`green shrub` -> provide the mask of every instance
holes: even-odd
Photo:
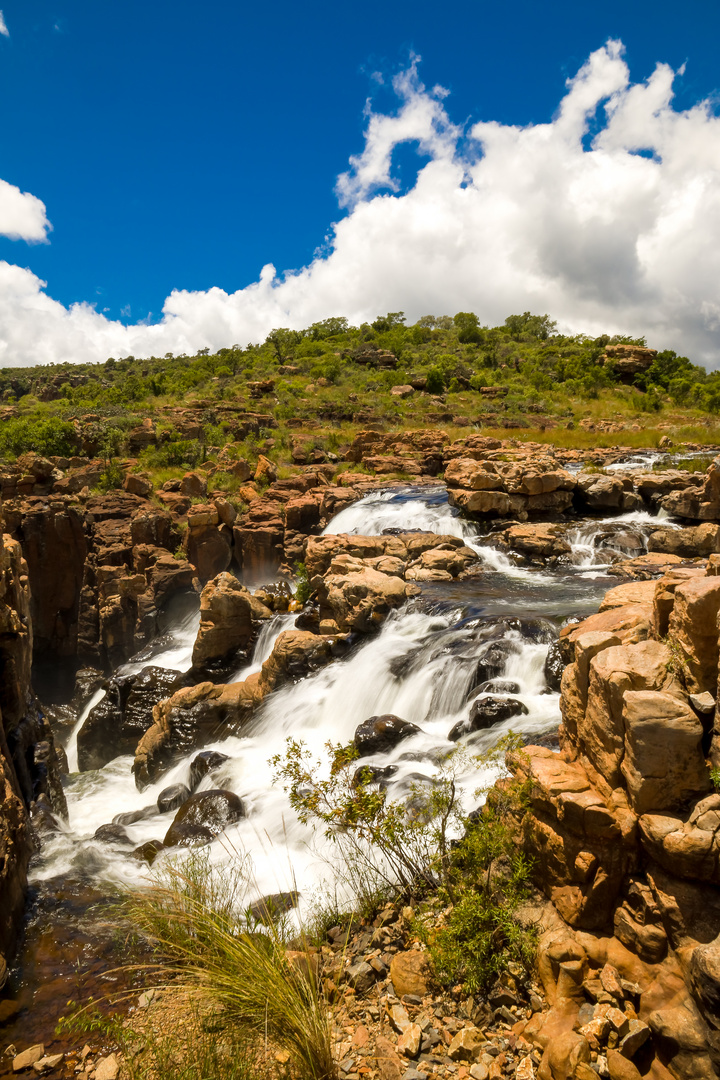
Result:
[[[78,452],[78,439],[73,424],[55,417],[45,419],[31,420],[18,418],[9,420],[0,425],[0,452],[18,456],[30,450],[45,456],[71,457]]]
[[[295,599],[300,606],[304,606],[309,599],[312,593],[312,588],[310,584],[308,572],[305,564],[301,562],[297,562],[294,567],[296,579],[296,586]]]

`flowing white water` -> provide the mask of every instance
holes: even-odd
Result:
[[[313,756],[327,765],[326,741],[344,743],[352,739],[357,726],[373,715],[392,712],[422,729],[388,753],[374,755],[369,762],[399,767],[392,784],[407,782],[411,776],[434,777],[439,755],[453,746],[447,737],[456,723],[468,719],[479,660],[490,641],[505,641],[509,653],[499,676],[518,684],[517,693],[528,713],[463,739],[474,753],[490,747],[510,728],[532,736],[553,729],[559,721],[558,696],[546,692],[543,667],[551,634],[546,625],[502,621],[509,617],[558,613],[558,576],[517,570],[496,550],[477,545],[477,532],[448,506],[444,490],[432,488],[367,497],[331,522],[332,532],[376,533],[384,528],[427,529],[459,536],[486,554],[485,567],[496,571],[461,584],[462,600],[443,601],[443,582],[429,590],[434,607],[416,602],[390,615],[379,634],[359,644],[347,658],[267,697],[247,733],[203,746],[226,754],[230,759],[199,788],[227,787],[242,797],[248,816],[216,840],[209,849],[213,860],[221,862],[248,851],[253,861],[256,892],[261,895],[293,887],[309,901],[325,881],[330,881],[334,845],[298,821],[269,761],[284,752],[288,737],[305,743]],[[136,791],[129,757],[118,757],[99,771],[73,775],[67,787],[69,823],[48,840],[33,873],[37,879],[66,875],[91,875],[94,881],[137,882],[147,875],[147,866],[129,857],[131,849],[93,841],[96,828],[119,814],[154,806],[163,787],[188,781],[192,752],[143,792]],[[133,674],[148,665],[188,670],[199,617],[195,613],[176,632],[120,669],[121,674]],[[233,676],[234,681],[258,670],[280,632],[293,626],[294,615],[278,615],[266,624],[256,644],[252,662]],[[126,827],[133,846],[163,838],[176,812],[152,815]],[[475,805],[474,791],[487,779],[472,763],[459,779],[467,810]],[[581,608],[568,596],[568,615]],[[76,737],[68,751],[77,766]],[[100,690],[77,725],[102,695]]]
[[[620,558],[631,558],[646,552],[649,535],[659,527],[680,528],[667,514],[653,515],[646,511],[634,511],[619,516],[584,522],[575,529],[567,531],[564,538],[571,547],[571,562],[580,569],[593,571],[601,569]]]
[[[242,667],[229,678],[228,682],[242,681],[250,675],[260,671],[265,660],[269,658],[279,635],[286,630],[293,629],[297,613],[278,613],[271,619],[267,621],[261,630],[254,649],[252,659],[249,664]]]
[[[342,533],[365,536],[381,535],[385,530],[425,531],[462,538],[465,544],[476,552],[484,567],[509,577],[535,584],[548,582],[551,578],[517,566],[502,552],[484,543],[476,525],[460,516],[459,511],[449,505],[445,486],[408,487],[369,494],[334,517],[322,535],[336,535]]]

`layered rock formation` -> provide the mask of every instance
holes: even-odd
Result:
[[[27,566],[18,543],[5,534],[0,544],[0,986],[5,982],[6,960],[13,952],[22,918],[29,860],[36,842],[34,829],[54,828],[54,815],[67,814],[59,775],[60,767],[51,729],[36,701],[31,686],[32,641],[31,602]]]
[[[562,919],[546,929],[540,948],[541,971],[553,1008],[531,1032],[545,1047],[562,1035],[588,1061],[593,1039],[582,1023],[597,1012],[595,984],[607,962],[637,989],[605,999],[625,1009],[624,1024],[634,1016],[647,1027],[642,1075],[664,1077],[660,1062],[678,1079],[720,1076],[720,844],[720,799],[709,764],[720,760],[715,702],[718,683],[718,621],[720,589],[714,566],[678,568],[658,580],[619,586],[607,595],[599,613],[562,630],[560,646],[567,664],[562,679],[561,753],[532,745],[508,758],[512,771],[528,785],[530,808],[521,821],[519,839],[534,862],[536,878]],[[586,1076],[581,1068],[568,1069],[568,1053],[556,1067],[547,1049],[545,1077]],[[617,1065],[609,1076],[640,1076]]]

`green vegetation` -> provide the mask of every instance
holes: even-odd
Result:
[[[675,437],[709,438],[708,426],[720,415],[720,372],[710,372],[671,350],[660,351],[649,369],[634,376],[619,376],[612,361],[599,362],[608,344],[644,345],[644,340],[609,336],[561,335],[548,315],[510,315],[500,327],[483,327],[474,313],[461,311],[454,316],[425,316],[408,326],[402,312],[392,312],[360,326],[350,326],[345,318],[329,318],[300,331],[276,328],[262,344],[201,351],[196,355],[111,359],[95,365],[60,365],[0,370],[0,399],[9,409],[0,433],[0,454],[10,457],[31,449],[49,456],[94,455],[138,457],[147,471],[194,468],[213,458],[227,443],[241,448],[251,461],[262,451],[278,461],[289,461],[289,446],[299,426],[310,428],[314,445],[328,453],[344,448],[356,432],[372,421],[399,428],[443,425],[465,435],[470,430],[513,432],[559,445],[582,445],[585,434],[598,446],[600,436],[576,429],[580,421],[607,418],[637,425],[635,445],[651,445],[664,433],[650,426],[660,415]],[[158,423],[154,445],[132,444],[127,434],[149,415]],[[391,393],[394,386],[412,384],[415,391],[404,399]],[[192,408],[192,419],[181,423],[180,412]],[[241,421],[243,410],[255,419]]]
[[[322,829],[339,847],[335,864],[360,899],[360,913],[369,918],[390,898],[413,898],[422,904],[415,928],[428,945],[438,983],[449,986],[460,982],[469,994],[486,989],[509,964],[520,964],[529,973],[534,967],[536,940],[535,932],[516,919],[517,908],[530,894],[530,864],[517,845],[515,835],[526,806],[528,792],[516,781],[506,781],[477,815],[464,817],[458,795],[457,776],[470,767],[496,766],[509,749],[518,749],[518,739],[510,734],[485,755],[471,760],[458,750],[449,755],[430,784],[414,784],[397,800],[390,799],[370,768],[359,763],[355,746],[327,743],[328,774],[301,743],[289,738],[285,756],[273,759],[277,777],[284,784],[299,818]],[[438,919],[433,897],[450,906],[444,920]],[[423,912],[422,901],[430,897],[430,906]],[[462,832],[459,843],[450,839]]]
[[[297,1075],[313,1080],[331,1080],[336,1074],[332,1058],[328,1012],[310,959],[307,955],[292,963],[279,930],[271,924],[261,930],[249,926],[241,914],[248,876],[242,860],[227,868],[214,867],[205,854],[192,853],[184,862],[168,862],[151,886],[131,896],[126,907],[129,920],[154,947],[159,961],[153,970],[154,979],[164,978],[175,996],[181,991],[215,1007],[216,1024],[223,1034],[250,1044],[254,1039],[285,1052]],[[196,1074],[202,1076],[233,1076],[228,1071]]]

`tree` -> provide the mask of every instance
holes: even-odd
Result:
[[[484,336],[479,326],[479,319],[474,313],[460,312],[454,316],[453,321],[458,333],[458,341],[463,344],[479,343],[483,341]]]
[[[388,331],[396,327],[402,326],[405,322],[405,314],[402,312],[390,312],[383,316],[379,316],[373,321],[372,326],[376,332],[381,333]]]
[[[266,344],[270,344],[274,350],[278,363],[282,364],[288,359],[292,358],[294,347],[302,340],[302,336],[299,332],[285,328],[278,328],[271,331],[266,340]]]
[[[539,316],[526,311],[521,315],[511,315],[505,319],[505,325],[510,336],[515,340],[526,338],[541,340],[547,340],[555,331],[557,324],[547,314]]]

